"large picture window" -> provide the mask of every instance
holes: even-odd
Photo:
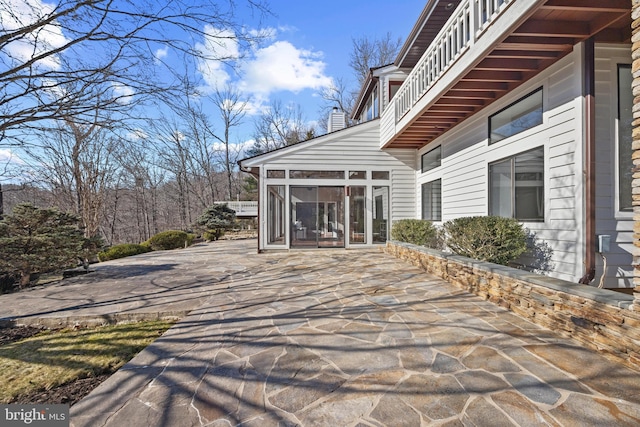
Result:
[[[495,114],[489,117],[489,143],[492,144],[536,126],[543,123],[543,92],[541,87],[535,91],[529,94]]]
[[[489,214],[506,217],[512,217],[522,221],[532,222],[537,221],[544,221],[544,150],[542,147],[493,163],[489,165]]]
[[[618,111],[617,124],[618,156],[618,189],[619,211],[632,211],[632,177],[633,173],[632,150],[632,124],[633,118],[632,114],[633,100],[633,95],[631,89],[632,77],[630,65],[618,65]]]
[[[422,219],[433,221],[440,221],[442,217],[441,190],[441,178],[436,180],[422,184]]]

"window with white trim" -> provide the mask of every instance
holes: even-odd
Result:
[[[436,180],[422,184],[422,220],[441,221],[442,217],[441,188],[441,178]]]
[[[511,217],[527,222],[537,222],[544,221],[544,147],[535,149],[489,164],[489,214],[498,216]]]

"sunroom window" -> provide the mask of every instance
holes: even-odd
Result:
[[[489,117],[489,143],[492,144],[536,126],[543,123],[543,92],[541,87],[495,114]]]

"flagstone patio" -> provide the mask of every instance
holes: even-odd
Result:
[[[72,426],[85,426],[300,425],[304,426],[529,425],[640,425],[640,373],[538,326],[377,250],[319,250],[257,254],[254,240],[215,242],[177,251],[153,253],[97,265],[98,272],[54,286],[0,297],[1,316],[34,320],[38,317],[88,319],[110,313],[188,313],[179,323],[71,409]]]

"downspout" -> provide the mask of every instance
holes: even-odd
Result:
[[[595,157],[595,63],[594,37],[591,37],[584,42],[583,67],[583,89],[585,120],[585,170],[584,175],[585,185],[585,274],[578,282],[587,285],[594,279],[596,270],[595,263],[595,257],[596,253],[595,242],[596,233],[595,224]]]
[[[241,161],[237,161],[240,171],[247,173],[255,177],[257,182],[258,194],[258,214],[257,235],[258,235],[257,242],[257,252],[260,253],[260,238],[261,230],[260,217],[261,219],[260,213],[261,205],[260,201],[261,199],[260,182],[259,178],[260,174],[252,171],[252,168],[247,169],[242,165]]]

